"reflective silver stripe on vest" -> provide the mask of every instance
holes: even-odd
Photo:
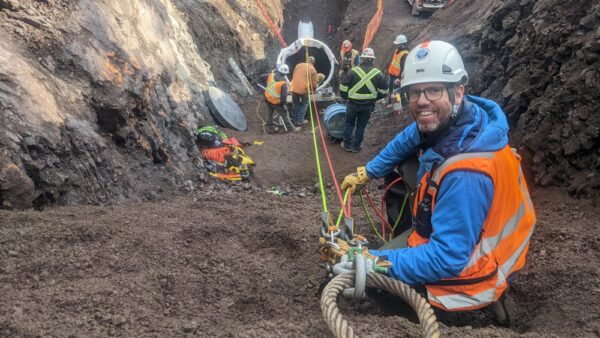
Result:
[[[531,211],[533,216],[533,211],[533,207],[529,193],[528,193],[525,185],[523,182],[523,174],[521,166],[519,164],[519,184],[520,184],[523,195],[526,197],[526,201],[530,211]],[[517,159],[520,159],[520,156],[516,153],[516,149],[515,148],[511,148]],[[535,223],[534,221],[534,225],[535,227]]]
[[[491,288],[475,295],[469,296],[470,295],[458,294],[446,295],[437,297],[433,295],[428,291],[428,299],[429,299],[442,305],[449,310],[471,307],[493,302],[495,298],[495,288]]]
[[[529,242],[535,228],[535,222],[531,229],[526,238],[517,249],[513,255],[508,259],[506,263],[505,263],[499,267],[502,272],[502,275],[505,276],[509,275],[516,264],[516,263],[521,256],[525,250]],[[501,286],[500,278],[496,286]]]
[[[392,59],[392,64],[399,69],[400,69],[400,61],[404,53],[408,55],[409,53],[404,51],[400,51],[398,55]]]
[[[351,69],[362,79],[350,89],[349,92],[348,98],[360,100],[377,99],[377,93],[375,88],[371,81],[372,78],[376,76],[380,71],[374,67],[367,75],[360,67],[355,67]],[[356,92],[364,86],[365,84],[370,92],[369,94],[362,94]]]
[[[457,162],[465,159],[476,158],[488,158],[490,159],[494,157],[495,152],[474,152],[472,153],[461,153],[450,157],[445,160],[435,171],[432,177],[432,181],[436,182],[439,186],[439,181],[442,173],[444,172],[446,168],[453,164]],[[432,196],[436,189],[436,188],[430,185],[428,190],[431,190]]]
[[[271,82],[268,83],[266,89],[267,92],[272,96],[276,98],[280,98],[280,95],[276,92],[276,88],[275,87],[277,82],[275,80],[275,75],[271,76]]]
[[[476,264],[477,260],[491,253],[498,246],[501,241],[512,234],[517,228],[526,212],[526,206],[533,210],[530,197],[523,183],[521,167],[519,165],[519,182],[524,198],[517,211],[503,226],[501,232],[497,235],[484,238],[480,243],[478,248],[474,252],[469,261],[461,273]],[[509,274],[512,270],[518,259],[523,253],[535,227],[535,221],[527,237],[516,250],[508,261],[501,266],[501,268],[505,274]]]
[[[499,244],[503,239],[511,235],[517,228],[522,218],[525,213],[525,203],[522,201],[517,211],[503,226],[501,231],[498,235],[494,236],[486,237],[481,241],[478,247],[473,254],[461,273],[476,264],[479,259],[490,254]],[[515,252],[520,255],[522,251]]]
[[[480,306],[494,301],[495,293],[496,288],[505,283],[506,277],[511,273],[517,262],[526,249],[535,228],[535,221],[528,235],[515,250],[509,259],[499,267],[497,277],[497,282],[495,287],[484,291],[476,295],[471,296],[462,294],[457,294],[435,297],[428,290],[428,297],[432,300],[442,305],[449,310],[475,306]],[[523,181],[522,174],[522,169],[519,164],[519,182],[523,198],[516,213],[503,225],[502,229],[498,235],[484,238],[479,244],[469,261],[461,273],[476,264],[479,259],[490,254],[496,249],[500,242],[512,234],[518,227],[523,217],[526,213],[526,209],[533,211],[532,202]],[[479,153],[465,153],[456,155],[447,159],[435,172],[433,176],[434,181],[439,184],[441,173],[450,165],[464,159],[473,158],[493,158],[495,152],[483,152]],[[516,157],[518,156],[513,148]]]
[[[339,90],[344,92],[348,91],[348,86],[346,86],[341,84],[340,83]]]

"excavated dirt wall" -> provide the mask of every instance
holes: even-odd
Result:
[[[444,39],[456,44],[464,58],[471,80],[466,92],[489,98],[499,103],[507,115],[511,129],[510,142],[523,156],[527,174],[534,177],[529,181],[539,186],[557,185],[565,188],[575,196],[598,196],[600,192],[600,128],[600,114],[594,114],[597,94],[600,90],[600,2],[594,1],[523,0],[497,1],[476,0],[472,1],[457,1],[451,6],[431,17],[426,25],[408,27],[407,32],[412,45],[431,39]]]
[[[53,204],[102,204],[148,200],[194,189],[204,178],[201,155],[194,142],[197,125],[214,123],[204,102],[203,90],[212,85],[221,87],[234,96],[245,91],[227,62],[233,57],[245,72],[258,72],[272,63],[280,47],[255,1],[194,1],[162,0],[121,2],[116,0],[44,1],[0,1],[0,206],[7,208],[42,207]],[[282,23],[282,5],[280,1],[266,1],[263,6],[279,27]]]
[[[255,1],[205,1],[163,0],[122,2],[93,0],[0,1],[0,61],[0,120],[0,203],[7,208],[43,207],[54,204],[100,204],[147,200],[191,190],[206,179],[193,133],[199,124],[214,123],[205,105],[202,90],[214,84],[237,96],[245,91],[227,63],[231,56],[251,78],[273,67],[273,60],[280,46]],[[594,196],[600,191],[598,114],[593,114],[594,95],[600,88],[599,2],[545,0],[458,2],[423,21],[406,13],[406,1],[387,3],[382,25],[371,45],[379,56],[375,64],[384,69],[390,61],[395,34],[405,33],[412,44],[434,38],[445,39],[456,44],[463,54],[471,80],[467,91],[496,100],[505,109],[511,125],[511,143],[521,151],[529,180],[539,186],[558,185],[565,187],[575,196]],[[326,11],[315,9],[322,4],[312,2],[264,1],[263,6],[288,42],[294,40],[299,19],[313,19],[317,38],[330,42],[335,53],[343,39],[351,39],[359,50],[366,26],[374,12],[377,1],[340,0],[329,3]]]

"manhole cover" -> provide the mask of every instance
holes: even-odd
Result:
[[[232,98],[217,87],[210,87],[204,91],[205,99],[211,113],[218,123],[224,127],[239,130],[247,130],[247,121],[242,111]]]

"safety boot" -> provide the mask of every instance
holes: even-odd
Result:
[[[499,300],[489,305],[488,308],[491,313],[496,321],[500,326],[506,327],[510,327],[510,320],[508,312],[504,303],[506,293],[501,296]]]
[[[341,147],[347,152],[352,152],[352,149],[345,146],[344,142],[342,140],[341,145]]]
[[[266,126],[265,129],[266,129],[266,133],[268,134],[272,134],[277,132],[278,131],[278,127],[276,126]]]

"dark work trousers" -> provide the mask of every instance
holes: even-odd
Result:
[[[292,93],[292,119],[295,124],[301,126],[305,118],[309,103],[308,98],[308,94],[300,95],[301,94]]]
[[[417,170],[418,172],[419,164],[417,157],[412,157],[401,163],[393,172],[384,177],[384,187],[386,188],[398,178],[403,178],[391,186],[387,192],[384,199],[386,206],[387,218],[392,227],[396,225],[394,232],[394,239],[382,246],[379,250],[384,250],[407,247],[407,240],[412,231],[412,208],[414,200],[414,192],[416,188]]]
[[[356,151],[361,150],[364,133],[370,117],[374,109],[374,103],[371,103],[363,105],[359,105],[349,101],[346,108],[344,131],[343,138],[344,146]]]
[[[285,105],[280,104],[278,105],[271,104],[270,102],[266,102],[267,107],[267,111],[266,120],[265,124],[267,128],[267,131],[271,131],[275,129],[276,125],[273,120],[275,111],[276,113],[277,111],[282,118],[285,125],[288,131],[294,129],[294,125],[290,119],[288,111]]]

